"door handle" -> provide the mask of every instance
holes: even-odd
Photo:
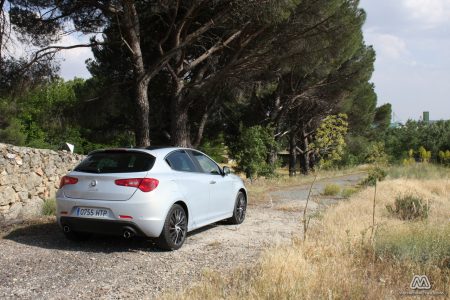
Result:
[[[210,184],[216,184],[216,181],[212,180],[214,181],[210,181]]]

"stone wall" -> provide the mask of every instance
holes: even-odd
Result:
[[[54,198],[59,185],[60,179],[80,161],[84,156],[70,153],[66,151],[57,151],[19,147],[0,143],[0,223],[31,218],[41,214],[43,204],[44,200]]]

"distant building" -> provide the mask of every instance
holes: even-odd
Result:
[[[432,124],[438,122],[438,120],[430,120],[430,112],[426,111],[423,112],[422,121],[427,124]]]

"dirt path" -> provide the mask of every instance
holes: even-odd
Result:
[[[52,219],[21,226],[8,232],[0,241],[0,298],[51,299],[84,298],[103,298],[107,299],[126,298],[155,298],[160,292],[178,290],[199,279],[205,269],[220,271],[227,271],[236,267],[255,263],[262,249],[268,246],[288,242],[293,235],[301,233],[300,221],[301,209],[307,194],[308,185],[271,192],[272,202],[255,207],[249,207],[246,221],[241,225],[235,226],[216,224],[191,233],[182,249],[172,252],[161,252],[149,240],[141,239],[126,241],[119,238],[103,237],[99,236],[84,243],[74,243],[66,240]],[[332,179],[322,180],[317,183],[314,193],[318,195],[325,185],[332,182],[344,185],[353,185],[364,175],[350,175]],[[318,198],[311,205],[311,209],[318,209],[322,201]]]

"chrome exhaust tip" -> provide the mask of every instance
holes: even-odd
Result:
[[[125,239],[129,239],[135,236],[136,235],[135,231],[131,228],[124,228],[123,232],[123,236]]]

